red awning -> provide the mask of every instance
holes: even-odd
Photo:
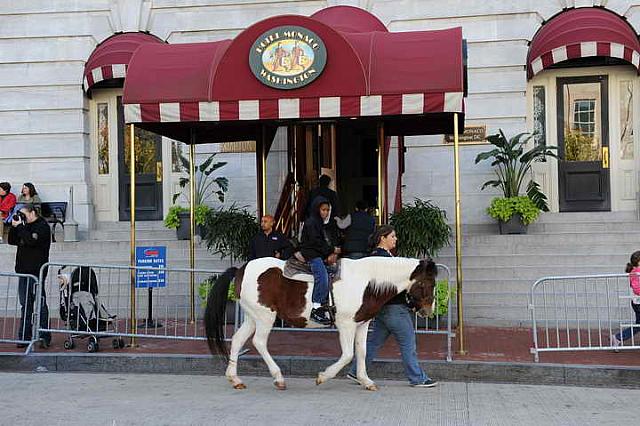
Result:
[[[393,33],[387,31],[379,20],[362,9],[341,6],[322,10],[311,17],[292,15],[276,16],[254,24],[232,40],[207,43],[141,46],[131,59],[124,90],[125,118],[128,123],[140,123],[151,130],[158,131],[160,124],[171,130],[171,137],[186,140],[177,123],[214,123],[232,129],[234,122],[246,123],[239,128],[253,128],[247,123],[268,120],[286,120],[395,117],[399,128],[403,126],[421,133],[441,132],[451,127],[424,119],[426,114],[441,120],[448,113],[463,113],[464,77],[461,27],[445,30]],[[276,27],[301,27],[316,34],[326,46],[327,58],[324,70],[313,82],[303,87],[287,90],[272,88],[259,81],[251,71],[249,56],[252,46],[262,35]],[[410,116],[420,121],[415,127],[400,118]]]
[[[544,69],[558,63],[573,59],[596,56],[617,58],[628,62],[638,69],[640,65],[640,44],[635,31],[622,17],[606,9],[593,7],[573,9],[560,13],[543,25],[533,38],[528,52],[527,69],[529,79]]]
[[[154,36],[144,33],[118,33],[106,39],[97,46],[87,61],[84,70],[83,86],[86,92],[94,85],[100,82],[112,79],[125,78],[130,60],[133,54],[138,47],[144,43],[163,44],[161,40]]]

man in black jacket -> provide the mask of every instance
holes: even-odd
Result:
[[[250,246],[250,256],[249,260],[266,257],[274,257],[285,260],[291,255],[292,249],[291,245],[283,233],[273,229],[274,225],[274,218],[270,215],[266,215],[261,218],[261,230],[252,240]]]
[[[308,198],[306,211],[307,217],[317,213],[312,209],[318,197],[322,197],[330,203],[331,207],[331,218],[333,218],[340,215],[340,209],[338,197],[336,192],[329,188],[332,179],[327,175],[322,174],[319,179],[319,186],[311,191]]]
[[[38,215],[33,206],[24,206],[12,219],[12,227],[9,233],[8,244],[17,246],[15,273],[28,274],[38,277],[42,266],[49,261],[49,255],[51,240],[51,231],[46,221]],[[21,318],[18,339],[27,341],[32,339],[32,316],[36,299],[35,290],[36,286],[32,278],[20,277],[18,293],[21,306]],[[46,301],[46,293],[43,289],[47,273],[45,269],[42,284],[39,288],[42,300],[40,311],[40,327],[48,328],[48,307]],[[52,337],[48,332],[40,336],[44,346],[48,346]]]

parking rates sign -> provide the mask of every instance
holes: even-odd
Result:
[[[136,266],[143,267],[166,268],[166,246],[155,246],[153,247],[136,247]],[[142,270],[138,269],[136,272],[136,288],[151,288],[166,287],[166,271],[150,270]]]

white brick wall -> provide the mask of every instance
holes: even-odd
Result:
[[[116,31],[146,30],[172,43],[216,40],[232,37],[253,23],[270,16],[288,13],[308,15],[328,5],[347,4],[368,8],[393,31],[426,30],[462,25],[469,47],[469,90],[467,122],[477,124],[486,124],[490,132],[503,127],[509,134],[526,130],[527,107],[525,62],[528,42],[542,22],[569,6],[603,5],[627,17],[632,25],[640,29],[640,2],[617,0],[584,1],[556,0],[287,0],[252,1],[219,0],[4,0],[0,5],[0,180],[10,180],[17,186],[27,179],[37,184],[46,199],[64,197],[69,186],[75,186],[76,218],[84,229],[91,224],[93,194],[89,163],[91,155],[87,103],[81,88],[83,64],[98,43]],[[451,147],[441,146],[442,136],[408,138],[409,151],[404,194],[406,201],[414,196],[434,199],[452,213]],[[491,174],[487,166],[473,165],[474,156],[485,147],[467,146],[462,148],[464,216],[466,222],[488,221],[483,212],[491,195],[479,192],[479,184]],[[243,204],[255,206],[255,163],[253,154],[221,154],[232,162],[222,170],[232,183],[228,199]]]

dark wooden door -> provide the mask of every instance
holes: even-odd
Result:
[[[162,137],[151,132],[135,128],[136,160],[135,164],[136,178],[136,220],[146,221],[153,220],[159,220],[163,219],[162,206]],[[130,165],[129,158],[130,136],[124,123],[124,111],[120,96],[118,102],[118,145],[119,179],[119,217],[121,221],[130,221]]]
[[[557,78],[557,105],[559,153],[562,159],[558,163],[559,189],[559,206],[561,212],[584,211],[610,211],[609,139],[608,102],[608,80],[606,76],[586,76],[588,77]]]

